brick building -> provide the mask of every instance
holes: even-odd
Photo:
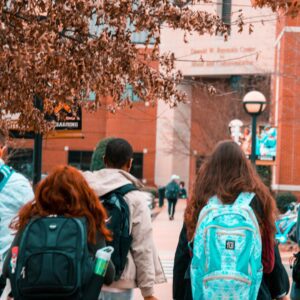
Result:
[[[150,107],[139,101],[128,86],[127,94],[132,98],[134,104],[132,109],[128,108],[123,109],[113,114],[101,107],[94,113],[82,112],[82,131],[75,134],[69,134],[65,132],[52,137],[44,137],[43,143],[42,172],[46,175],[55,165],[62,164],[70,164],[82,170],[89,170],[93,151],[97,143],[102,139],[106,137],[119,137],[124,138],[130,142],[134,149],[134,159],[132,173],[138,178],[148,185],[154,185],[155,154],[156,146],[156,131],[157,107]],[[32,177],[33,163],[33,141],[29,140],[15,139],[11,144],[9,159],[11,165],[29,177]],[[143,46],[147,38],[147,32],[133,32],[131,37],[133,43],[137,44],[140,51],[144,51]],[[150,62],[151,68],[158,69],[158,62]]]
[[[154,168],[155,156],[156,134],[156,107],[147,107],[142,103],[137,103],[133,109],[126,109],[119,111],[114,115],[102,109],[94,113],[83,112],[83,120],[81,133],[74,137],[66,138],[61,137],[51,138],[45,138],[43,142],[43,158],[42,162],[43,168],[43,173],[48,173],[56,164],[70,164],[84,170],[90,169],[90,163],[93,151],[98,141],[105,137],[115,136],[125,138],[133,145],[134,151],[134,158],[133,173],[139,178],[149,185],[154,185]],[[33,142],[29,140],[13,140],[14,150],[11,156],[11,161],[15,168],[30,176],[32,171]]]
[[[293,18],[281,16],[277,26],[277,36],[275,44],[275,68],[273,96],[274,109],[273,112],[274,122],[278,129],[278,147],[276,164],[273,169],[273,189],[277,191],[291,191],[300,194],[300,124],[299,120],[300,108],[300,100],[299,96],[300,88],[299,82],[300,68],[300,16]]]

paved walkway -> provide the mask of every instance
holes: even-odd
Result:
[[[155,286],[155,296],[160,300],[172,300],[172,280],[173,262],[177,245],[180,232],[182,227],[183,221],[183,215],[186,204],[186,200],[179,200],[176,209],[175,219],[173,221],[169,221],[167,210],[167,204],[165,201],[165,205],[162,210],[153,222],[154,240],[160,256],[162,263],[167,279],[167,283]],[[141,295],[139,290],[136,290],[135,293],[134,300],[142,300],[143,298]]]

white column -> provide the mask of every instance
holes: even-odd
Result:
[[[167,184],[170,180],[171,175],[175,174],[180,176],[181,180],[185,181],[185,182],[188,187],[189,179],[190,153],[190,139],[191,117],[191,113],[190,104],[181,104],[177,107],[172,109],[166,104],[159,101],[157,111],[156,150],[155,173],[155,184],[159,186]],[[189,101],[191,98],[191,86],[187,85],[180,85],[179,89],[183,90],[187,93]]]

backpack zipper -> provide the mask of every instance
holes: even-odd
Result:
[[[26,276],[25,271],[25,266],[23,266],[21,270],[21,273],[20,274],[23,279],[25,279],[25,274]]]
[[[249,285],[251,285],[251,281],[247,279],[238,277],[236,276],[231,276],[233,275],[227,276],[216,275],[205,279],[203,279],[203,282],[206,288],[208,287],[207,284],[208,281],[217,280],[217,279],[234,280],[239,281],[245,283]]]
[[[245,234],[237,233],[231,233],[230,235],[238,236],[245,237]],[[218,232],[217,235],[220,236],[224,236],[229,234],[225,232],[224,232]]]

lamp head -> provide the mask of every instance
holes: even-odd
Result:
[[[266,106],[266,99],[264,95],[260,92],[256,91],[251,91],[244,96],[243,101],[243,105],[246,112],[251,115],[258,115],[262,113],[265,110]]]

